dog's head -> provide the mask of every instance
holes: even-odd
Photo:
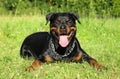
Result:
[[[62,47],[65,47],[69,44],[73,37],[74,38],[76,34],[76,19],[80,24],[79,17],[77,14],[73,13],[65,12],[67,13],[51,13],[47,15],[46,16],[47,24],[50,20],[50,32],[52,36],[53,40],[54,38],[56,42],[60,44],[59,45]]]

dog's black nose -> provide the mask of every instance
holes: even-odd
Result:
[[[67,26],[63,25],[59,28],[65,30],[67,28],[65,27]]]
[[[60,30],[60,34],[67,34],[67,29],[65,28],[61,29]]]

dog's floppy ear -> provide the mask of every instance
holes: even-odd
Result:
[[[70,13],[74,19],[78,21],[78,23],[82,24],[80,23],[82,22],[80,22],[78,14],[70,12],[72,13]]]
[[[46,15],[46,26],[50,20],[54,14],[55,13],[50,13]]]

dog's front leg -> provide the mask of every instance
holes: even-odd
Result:
[[[25,71],[34,71],[35,69],[35,67],[37,67],[41,66],[42,62],[39,60],[35,60],[32,64],[32,65],[26,68]]]
[[[50,62],[54,59],[50,58],[52,57],[46,56],[42,58],[42,61],[38,59],[35,60],[32,64],[32,65],[26,68],[25,71],[34,71],[36,67],[37,67],[41,66],[42,62]]]
[[[94,67],[98,69],[107,69],[105,67],[98,63],[99,62],[95,60],[95,59],[84,53],[83,56],[83,60],[87,61],[90,65],[90,66]]]
[[[83,61],[81,60],[87,61],[90,65],[91,66],[92,66],[98,69],[107,69],[105,67],[98,63],[95,59],[91,57],[81,48],[79,43],[77,39],[76,40],[77,44],[76,42],[76,48],[78,49],[76,49],[79,54],[74,58],[74,60]]]
[[[83,61],[87,61],[90,65],[90,66],[94,67],[98,69],[107,69],[105,67],[100,64],[94,59],[89,56],[88,55],[81,52],[79,52],[79,54],[73,58],[73,61],[79,61],[79,62]]]

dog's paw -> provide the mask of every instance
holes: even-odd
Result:
[[[104,66],[99,64],[99,65],[96,66],[97,70],[107,70],[107,67]]]
[[[35,69],[34,70],[33,66],[30,66],[26,68],[25,71],[34,71]]]

